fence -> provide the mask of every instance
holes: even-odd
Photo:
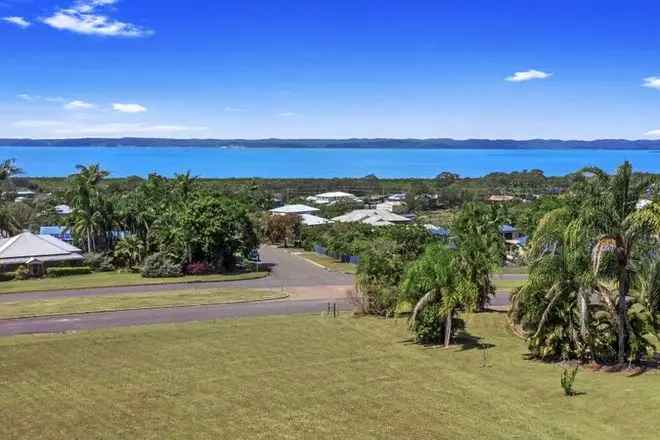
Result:
[[[327,248],[316,243],[313,247],[313,251],[317,254],[330,257],[335,259],[344,263],[348,263],[356,265],[359,263],[359,256],[346,255],[344,254],[340,255],[330,252],[329,252]]]

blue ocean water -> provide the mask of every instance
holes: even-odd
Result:
[[[371,174],[384,178],[403,177],[433,177],[443,171],[450,171],[466,177],[476,177],[497,171],[506,172],[540,168],[547,175],[563,175],[586,166],[598,166],[610,172],[625,160],[629,160],[636,170],[660,173],[660,150],[554,150],[542,149],[526,150],[504,149],[343,149],[249,148],[171,147],[0,147],[0,159],[14,158],[27,176],[65,176],[75,172],[75,165],[98,163],[116,177],[135,175],[144,176],[152,172],[170,176],[190,170],[192,174],[202,177],[361,177]]]

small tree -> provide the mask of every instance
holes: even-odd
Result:
[[[286,248],[291,243],[296,241],[300,238],[301,228],[302,226],[300,216],[293,214],[287,214],[285,215],[272,215],[267,218],[266,223],[265,234],[271,243],[282,243]]]
[[[455,255],[445,246],[438,244],[432,244],[427,247],[423,255],[409,267],[406,272],[402,286],[402,298],[415,304],[410,319],[410,327],[418,336],[418,340],[423,341],[419,338],[420,330],[424,330],[424,321],[430,317],[423,315],[431,310],[434,315],[430,318],[445,322],[441,327],[444,334],[444,345],[449,346],[455,330],[453,322],[456,312],[460,309],[474,303],[477,291],[467,278],[462,278],[456,266],[457,262]],[[436,340],[440,337],[438,333]]]

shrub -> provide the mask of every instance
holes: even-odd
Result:
[[[577,365],[573,368],[564,367],[561,378],[561,385],[563,389],[566,396],[574,396],[575,392],[573,387],[578,370]]]
[[[6,281],[10,281],[14,280],[16,276],[14,272],[0,272],[0,282]]]
[[[29,270],[26,265],[22,265],[18,267],[14,273],[15,275],[15,279],[20,280],[25,280],[29,278],[30,278],[30,274]]]
[[[202,275],[210,273],[210,268],[207,262],[193,262],[186,265],[185,269],[185,273],[191,275]]]
[[[166,255],[161,253],[156,253],[146,257],[142,270],[142,276],[148,278],[179,277],[183,275],[180,264],[176,263]]]
[[[413,327],[416,342],[423,344],[436,344],[441,343],[444,337],[446,319],[441,316],[441,304],[435,304],[425,308],[418,316]],[[452,324],[452,335],[465,328],[465,324],[463,320],[454,318]]]
[[[93,271],[98,272],[108,272],[114,270],[113,260],[112,256],[104,253],[96,252],[98,253],[93,252],[85,254],[85,258],[84,263],[86,267],[90,267]]]
[[[46,273],[48,277],[56,278],[75,275],[84,275],[92,273],[92,268],[85,266],[81,266],[79,267],[52,267],[47,269]]]

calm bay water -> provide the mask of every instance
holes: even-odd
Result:
[[[563,175],[589,165],[597,166],[610,171],[625,160],[629,160],[636,170],[660,173],[660,150],[572,150],[452,149],[419,150],[409,149],[340,149],[228,148],[134,147],[0,147],[0,159],[14,158],[27,176],[65,176],[75,172],[75,164],[99,163],[115,177],[135,175],[145,176],[152,171],[167,176],[190,170],[193,175],[205,177],[361,177],[371,174],[381,177],[432,177],[445,170],[472,177],[496,171],[506,172],[527,169],[541,169],[548,175]]]

